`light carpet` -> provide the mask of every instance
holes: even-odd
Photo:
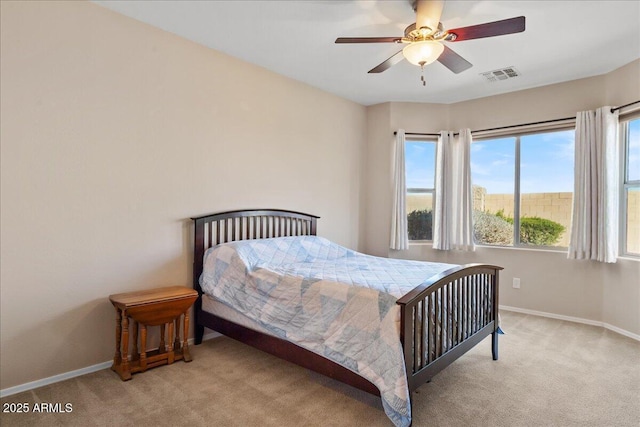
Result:
[[[379,398],[301,368],[225,337],[220,337],[192,347],[193,363],[178,362],[134,375],[132,381],[122,382],[116,374],[108,369],[3,398],[1,404],[25,402],[32,408],[35,403],[72,403],[72,413],[0,413],[1,426],[337,426],[392,426],[382,410]],[[505,335],[500,336],[500,361],[492,361],[489,337],[413,394],[413,426],[617,426],[640,426],[640,343],[602,328],[510,312],[501,312]]]

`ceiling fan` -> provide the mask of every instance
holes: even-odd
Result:
[[[336,39],[335,43],[402,43],[406,45],[403,49],[372,69],[367,73],[381,73],[404,59],[415,65],[423,67],[436,60],[456,74],[461,73],[473,65],[441,42],[455,42],[517,33],[525,31],[525,17],[523,16],[481,24],[449,30],[445,30],[440,22],[444,0],[416,0],[413,4],[416,15],[416,23],[410,25],[405,29],[403,37],[341,37]]]

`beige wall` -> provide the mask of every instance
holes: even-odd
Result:
[[[430,245],[412,245],[409,251],[389,251],[388,246],[389,226],[376,219],[376,232],[384,235],[386,239],[368,240],[364,248],[367,252],[397,257],[458,263],[481,262],[493,263],[505,267],[501,279],[501,304],[515,307],[602,322],[640,336],[640,288],[637,281],[640,276],[640,262],[623,259],[612,265],[586,261],[567,260],[566,253],[514,249],[480,248],[474,253],[461,253],[434,251]],[[401,103],[391,103],[389,121],[392,125],[390,132],[402,127],[413,132],[437,132],[444,129],[456,130],[467,127],[474,130],[575,116],[576,112],[597,108],[603,105],[622,105],[640,99],[640,86],[638,82],[640,59],[606,75],[572,81],[486,98],[477,99],[439,107],[447,116],[436,122],[425,119],[422,123],[410,120],[411,128],[406,127],[406,109],[394,108]],[[367,213],[386,209],[389,204],[386,195],[377,195],[366,180],[368,197]],[[511,288],[513,277],[521,278],[522,287],[518,290]],[[376,156],[379,164],[386,162],[381,151],[375,154],[369,153],[370,157]],[[374,231],[367,225],[368,234]],[[434,109],[433,104],[424,108]],[[371,222],[369,214],[365,220]]]
[[[364,248],[368,248],[371,255],[384,256],[389,240],[388,226],[391,216],[391,198],[392,184],[391,177],[393,150],[391,125],[389,121],[390,113],[390,103],[384,103],[367,108],[366,146],[364,156],[365,164],[364,168],[365,174],[363,189],[364,198],[363,213],[366,217],[366,221],[363,221],[364,233]]]
[[[640,60],[636,60],[604,76],[606,91],[604,104],[613,106],[616,105],[623,105],[638,100],[638,94],[640,94]]]
[[[322,216],[318,233],[352,248],[360,247],[360,195],[366,108],[240,61],[86,2],[2,2],[1,7],[1,260],[1,389],[108,361],[113,356],[115,314],[107,298],[112,293],[168,285],[191,285],[191,216],[236,208],[269,207],[299,210]]]

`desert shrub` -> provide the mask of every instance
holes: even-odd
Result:
[[[505,215],[503,211],[499,211],[495,214],[475,210],[473,214],[474,228],[474,236],[477,243],[495,245],[513,245],[513,218]],[[550,246],[556,244],[565,230],[563,225],[547,219],[538,217],[522,217],[520,223],[520,243],[534,245]],[[408,232],[410,240],[432,240],[432,210],[414,210],[408,214]]]
[[[473,213],[474,229],[474,234],[476,242],[484,244],[503,245],[513,245],[513,225],[503,218],[489,213],[475,210]]]
[[[410,240],[432,240],[432,210],[414,210],[408,214],[408,234]]]
[[[509,216],[505,215],[504,210],[505,209],[501,209],[497,211],[495,215],[500,218],[506,221],[511,224],[513,224],[513,218]]]
[[[520,221],[520,243],[525,244],[547,246],[551,246],[557,243],[565,229],[563,225],[551,220],[535,216],[533,217],[522,217]],[[497,217],[506,221],[510,224],[513,224],[513,218],[505,216],[503,210],[496,212]]]
[[[559,241],[561,234],[565,231],[565,227],[558,223],[548,219],[537,217],[523,217],[520,221],[520,242],[525,244],[550,246],[555,244]]]

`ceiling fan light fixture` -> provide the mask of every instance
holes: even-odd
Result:
[[[427,65],[437,60],[444,50],[444,46],[440,43],[435,41],[428,40],[426,41],[422,41],[414,42],[406,46],[402,51],[405,58],[411,63],[415,65],[422,66]]]

